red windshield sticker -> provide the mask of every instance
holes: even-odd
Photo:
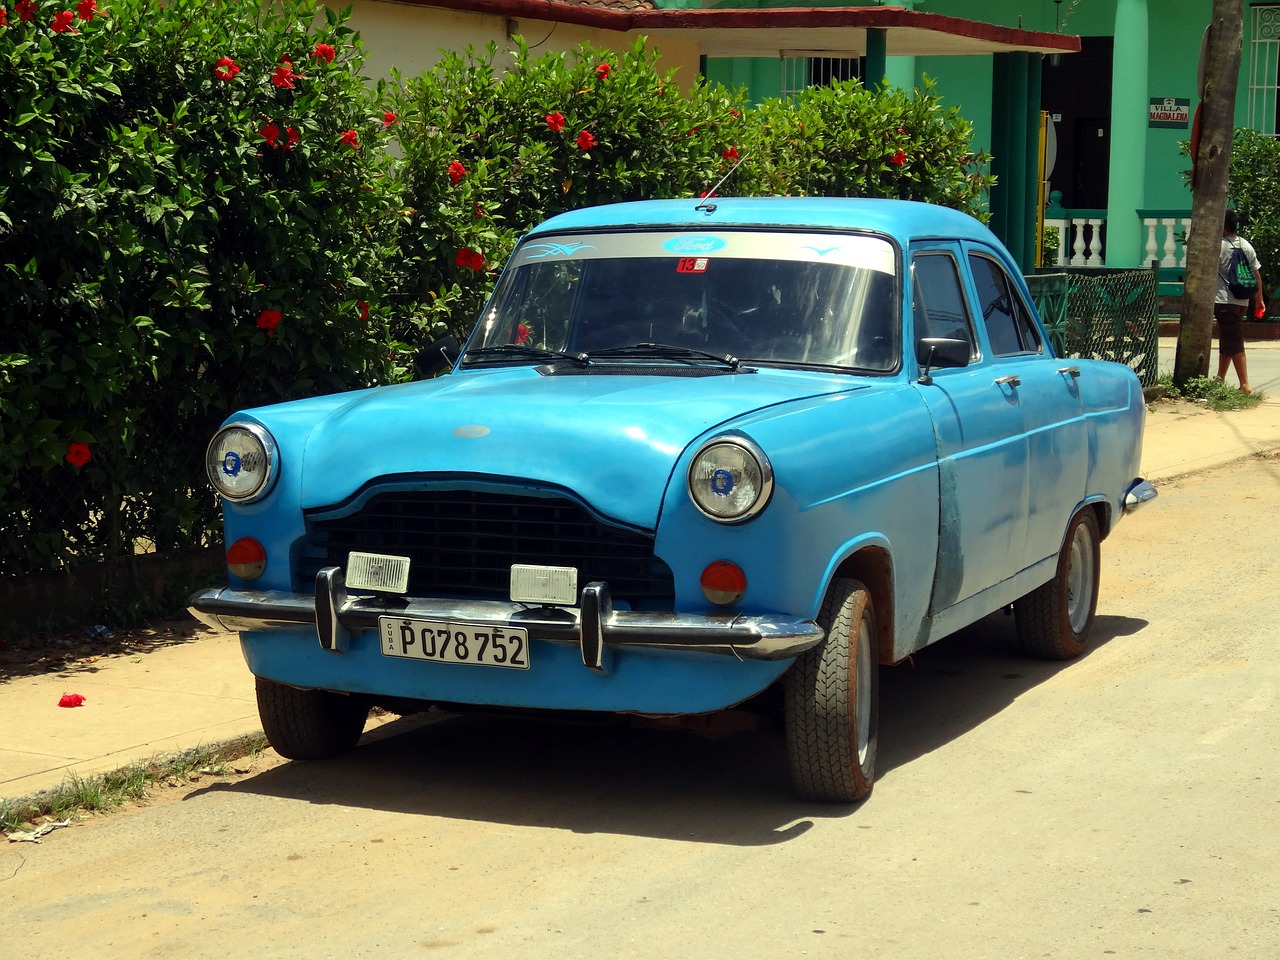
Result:
[[[704,273],[707,269],[709,262],[709,258],[703,257],[687,257],[678,259],[677,268],[677,273]]]

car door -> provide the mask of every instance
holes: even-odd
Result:
[[[930,611],[933,616],[1018,572],[1023,551],[1028,479],[1026,442],[1022,410],[1009,386],[997,381],[1005,373],[994,370],[976,335],[970,297],[963,276],[965,263],[959,243],[936,243],[911,248],[911,333],[913,346],[923,338],[940,337],[967,342],[970,360],[964,366],[931,368],[917,385],[931,415],[937,450],[939,477],[939,551]]]
[[[994,251],[971,245],[966,249],[981,327],[1001,391],[1021,415],[1021,430],[1025,435],[1029,483],[1024,518],[1025,535],[1021,545],[1015,545],[1022,569],[1057,554],[1071,514],[1084,495],[1088,468],[1088,441],[1079,385],[1079,368],[1052,355],[1015,278]]]

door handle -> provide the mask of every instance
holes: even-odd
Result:
[[[1021,385],[1021,377],[1015,374],[1011,374],[994,379],[995,385],[1008,385],[1012,387],[1017,387]]]
[[[1069,365],[1058,369],[1057,373],[1064,375],[1068,375],[1074,379],[1081,377],[1081,372],[1079,367],[1073,365]]]

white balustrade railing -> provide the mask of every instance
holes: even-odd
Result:
[[[1190,224],[1190,214],[1171,211],[1148,212],[1143,215],[1142,220],[1145,237],[1145,262],[1158,261],[1161,267],[1186,267],[1186,237]]]
[[[1044,263],[1044,267],[1102,267],[1106,265],[1105,246],[1106,210],[1068,210],[1056,205],[1049,207],[1044,224],[1046,228],[1053,227],[1058,230],[1059,244],[1055,259]],[[1141,220],[1145,245],[1142,263],[1147,265],[1156,260],[1161,268],[1186,268],[1186,239],[1191,220],[1190,211],[1168,210],[1139,210],[1138,214]]]
[[[1104,211],[1058,211],[1067,215],[1062,217],[1046,217],[1044,223],[1046,228],[1052,226],[1058,229],[1059,243],[1055,263],[1045,263],[1044,266],[1105,267],[1105,242],[1104,231],[1107,221]]]

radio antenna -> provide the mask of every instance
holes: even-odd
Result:
[[[695,207],[695,211],[700,210],[713,211],[717,208],[713,202],[716,195],[716,191],[733,175],[742,163],[747,159],[748,154],[743,153],[734,164],[711,189],[706,192]]]

